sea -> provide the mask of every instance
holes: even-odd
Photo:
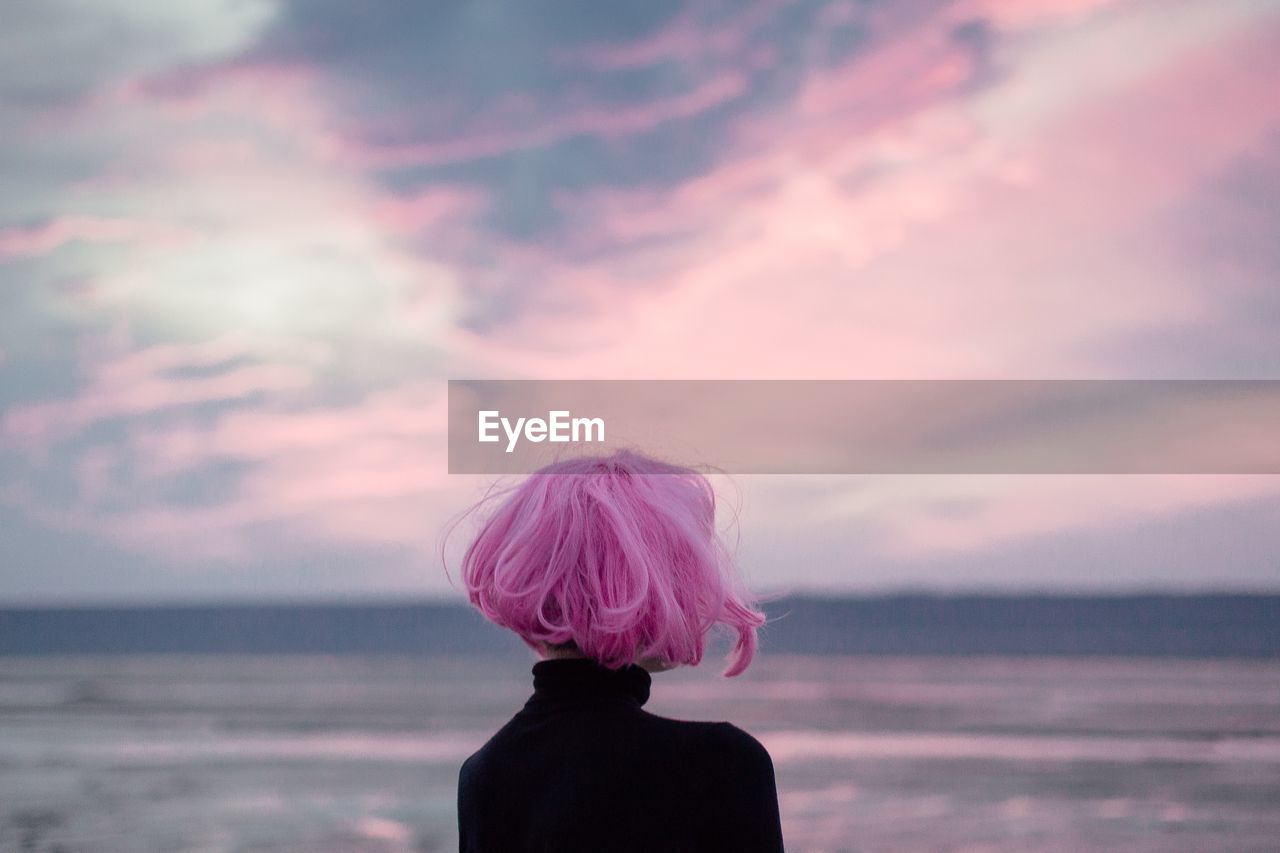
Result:
[[[649,711],[684,719],[729,720],[757,735],[774,757],[786,848],[794,853],[849,851],[1125,851],[1280,851],[1280,659],[1033,655],[822,655],[765,653],[741,678],[721,678],[717,661],[655,675]],[[172,654],[12,654],[0,656],[0,851],[274,853],[456,851],[455,796],[459,763],[517,710],[531,691],[531,656],[521,651],[486,655]]]

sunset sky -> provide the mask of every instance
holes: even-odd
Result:
[[[51,0],[6,8],[0,50],[0,603],[455,595],[437,559],[441,526],[484,491],[486,478],[445,474],[447,378],[1280,378],[1280,2],[1048,0],[925,2],[340,2],[336,0]],[[759,589],[1280,589],[1280,476],[740,477],[720,484],[736,512],[741,564]]]

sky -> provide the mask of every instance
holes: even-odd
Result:
[[[442,527],[485,491],[486,478],[446,474],[447,378],[946,379],[1280,378],[1280,3],[1275,0],[960,0],[877,2],[340,2],[336,0],[52,0],[8,8],[0,48],[0,603],[42,603],[458,596],[439,559]],[[742,476],[721,480],[725,525],[750,584],[763,591],[1280,589],[1280,476]]]

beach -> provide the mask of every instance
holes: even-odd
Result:
[[[1117,658],[832,656],[765,655],[742,678],[722,679],[711,658],[701,668],[656,674],[648,710],[670,717],[731,720],[759,737],[773,755],[788,850],[804,853],[895,850],[1272,851],[1280,822],[1280,663],[1272,661]],[[0,849],[51,851],[381,851],[455,851],[454,795],[458,764],[524,703],[532,660],[517,655],[432,657],[261,655],[15,656],[0,660]]]

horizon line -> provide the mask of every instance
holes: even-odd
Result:
[[[876,590],[853,590],[810,587],[801,589],[779,590],[756,593],[763,606],[781,600],[818,599],[837,601],[859,601],[912,598],[963,599],[980,598],[1005,599],[1057,598],[1062,599],[1203,598],[1223,597],[1280,598],[1280,587],[1244,587],[1219,586],[1195,588],[1160,587],[1080,588],[965,587],[959,588],[899,587]],[[172,598],[0,600],[0,611],[35,610],[188,609],[223,608],[306,608],[428,606],[472,607],[465,596],[426,593],[404,594],[375,594],[306,596],[221,596]]]

